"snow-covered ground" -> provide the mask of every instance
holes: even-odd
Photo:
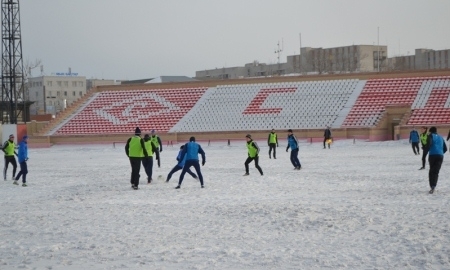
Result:
[[[407,142],[370,142],[337,141],[330,150],[323,150],[321,144],[302,143],[299,156],[303,167],[302,171],[294,171],[285,148],[285,142],[279,144],[277,160],[268,158],[266,144],[262,141],[260,164],[265,174],[261,177],[251,163],[250,176],[243,177],[245,160],[247,156],[245,143],[235,142],[230,148],[223,143],[203,145],[208,160],[202,169],[205,179],[205,188],[201,190],[199,182],[186,175],[181,190],[175,190],[179,173],[175,174],[170,183],[164,183],[166,175],[174,165],[179,146],[165,147],[162,153],[162,166],[154,169],[154,183],[147,185],[142,169],[140,190],[131,190],[129,182],[130,166],[122,145],[57,146],[47,149],[30,149],[28,187],[14,186],[11,180],[0,182],[0,269],[260,269],[450,269],[450,184],[448,179],[450,158],[446,155],[435,195],[429,195],[428,170],[419,171],[421,156],[415,156]]]

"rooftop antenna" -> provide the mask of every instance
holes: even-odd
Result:
[[[280,64],[280,57],[281,53],[283,50],[283,38],[282,40],[282,44],[280,49],[280,42],[278,41],[277,45],[277,49],[275,50],[275,54],[277,54],[277,63]]]
[[[301,74],[302,72],[302,61],[301,50],[302,46],[301,41],[301,33],[299,33],[300,45],[299,60],[299,70]]]
[[[377,56],[377,69],[379,73],[380,71],[380,54],[379,39],[379,26],[377,29],[377,45],[378,43],[377,48],[378,46],[377,51],[378,49]]]

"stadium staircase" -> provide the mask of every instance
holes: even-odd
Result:
[[[64,121],[66,120],[75,113],[76,113],[77,109],[84,104],[93,96],[94,92],[91,88],[86,94],[76,101],[74,102],[63,111],[58,114],[55,118],[50,121],[36,134],[34,135],[43,136],[48,135],[48,133]]]

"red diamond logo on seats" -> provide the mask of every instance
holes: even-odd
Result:
[[[208,88],[184,88],[186,89],[143,90],[121,91],[109,91],[101,92],[79,113],[65,125],[70,124],[68,126],[85,118],[91,119],[92,126],[88,128],[91,132],[87,133],[99,133],[98,126],[103,126],[103,129],[111,129],[119,133],[132,131],[137,125],[144,131],[149,131],[155,129],[161,132],[166,132],[176,124],[186,113],[190,111],[207,89]]]

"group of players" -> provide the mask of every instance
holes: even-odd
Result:
[[[5,141],[2,147],[2,151],[4,152],[4,159],[5,163],[4,166],[3,175],[5,182],[7,179],[7,173],[9,163],[13,166],[12,179],[14,185],[19,185],[18,181],[22,176],[22,186],[25,187],[27,186],[27,181],[26,177],[28,173],[27,160],[28,162],[28,144],[27,146],[28,139],[27,135],[23,136],[22,140],[18,146],[18,154],[16,151],[16,145],[14,141],[15,135],[11,134],[6,142]],[[17,164],[15,156],[17,156],[19,162],[20,170],[16,177]]]
[[[142,164],[147,175],[147,182],[149,185],[152,181],[153,156],[156,152],[156,158],[158,161],[158,167],[160,167],[160,157],[159,152],[162,152],[162,142],[153,129],[151,136],[147,134],[141,139],[141,130],[137,126],[134,136],[130,137],[125,146],[125,151],[130,161],[131,169],[131,188],[135,190],[139,189],[140,169]],[[202,158],[202,166],[204,166],[206,161],[205,153],[201,146],[195,141],[195,137],[190,137],[189,142],[181,146],[177,158],[178,163],[169,173],[165,182],[169,182],[175,172],[182,169],[176,189],[180,188],[186,173],[190,174],[195,179],[199,179],[201,188],[204,188],[203,177],[200,168],[199,154]],[[251,134],[246,134],[248,157],[244,163],[245,169],[244,177],[249,175],[249,164],[254,161],[255,167],[263,177],[263,171],[259,164],[259,155],[260,149],[256,141],[253,140]],[[286,152],[291,149],[290,159],[295,170],[301,170],[301,164],[298,157],[299,149],[298,141],[292,130],[293,129],[289,129],[287,138],[288,142]],[[274,128],[268,136],[269,158],[272,158],[273,151],[273,158],[276,159],[276,147],[278,147],[278,138]],[[325,147],[325,141],[331,139],[331,132],[328,127],[325,132],[324,149]],[[197,174],[193,173],[190,169],[193,166]],[[328,148],[330,148],[330,142],[328,142]]]

